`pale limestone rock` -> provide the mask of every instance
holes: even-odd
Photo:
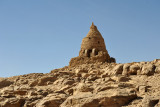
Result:
[[[146,92],[147,92],[147,87],[144,85],[140,85],[139,88],[138,88],[140,93],[143,94]]]
[[[5,101],[3,102],[0,102],[0,106],[3,107],[22,107],[24,105],[25,101],[24,99],[14,98],[10,98]]]
[[[131,64],[124,64],[123,69],[122,75],[128,75],[128,74]]]
[[[53,82],[57,79],[56,78],[55,76],[51,77],[53,76],[50,77],[46,76],[47,77],[43,77],[39,79],[38,84],[39,86],[43,85],[47,85],[47,82]]]
[[[17,76],[6,78],[2,78],[0,81],[7,79],[4,81],[10,81],[14,83],[7,85],[0,90],[0,107],[9,107],[7,106],[14,107],[48,107],[52,106],[71,107],[71,106],[76,107],[132,107],[147,107],[147,106],[151,107],[156,106],[154,107],[159,107],[160,103],[160,76],[159,69],[158,60],[154,61],[148,62],[136,62],[125,64],[108,63],[104,63],[84,64],[73,67],[66,67],[58,69],[54,72],[45,74],[39,73],[34,73],[25,75]],[[144,97],[148,95],[150,97]]]
[[[88,70],[84,69],[78,69],[74,72],[77,74],[86,73],[88,73]]]
[[[155,71],[155,65],[151,64],[145,64],[142,68],[141,74],[144,75],[153,75]]]
[[[113,74],[115,75],[122,74],[123,70],[123,64],[118,64],[120,65],[117,65],[113,68],[112,73]]]
[[[0,79],[0,89],[11,85],[12,84],[14,84],[12,83],[14,82],[7,79],[2,79],[4,78]]]
[[[117,77],[116,81],[119,82],[126,82],[130,80],[130,78],[125,76],[117,76]]]
[[[93,88],[88,85],[90,84],[80,83],[79,83],[74,90],[73,95],[80,94],[82,92],[89,92],[93,91]]]
[[[112,93],[109,89],[109,91],[103,91],[96,94],[88,93],[82,93],[78,95],[74,95],[67,98],[62,105],[59,106],[62,107],[73,107],[71,106],[76,107],[97,107],[101,106],[108,107],[119,107],[126,104],[130,101],[138,97],[136,95],[135,93],[131,93],[126,90],[120,89],[113,89]]]
[[[131,75],[136,75],[137,74],[137,70],[141,69],[140,68],[138,65],[134,64],[130,66],[130,69],[128,73]]]
[[[36,107],[59,107],[61,103],[62,104],[66,98],[66,95],[64,94],[51,94],[47,96],[40,101],[36,104]]]
[[[156,73],[160,73],[160,66],[157,66],[155,70]]]
[[[145,107],[155,107],[157,104],[158,106],[158,104],[160,97],[156,98],[158,97],[154,97],[148,96],[147,95],[143,98],[142,102],[142,106]]]

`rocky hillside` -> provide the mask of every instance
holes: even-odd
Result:
[[[0,107],[160,107],[160,60],[156,60],[149,62],[136,62],[123,64],[109,63],[105,63],[85,64],[73,67],[66,66],[66,67],[59,69],[52,70],[51,72],[46,74],[40,73],[35,73],[24,75],[17,76],[6,78],[0,78]]]

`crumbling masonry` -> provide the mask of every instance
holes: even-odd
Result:
[[[106,62],[110,63],[112,62],[116,62],[114,58],[110,57],[110,55],[109,55],[107,50],[106,49],[105,43],[103,38],[102,36],[95,25],[94,25],[92,21],[92,24],[90,28],[90,30],[85,38],[83,38],[80,51],[78,57],[72,58],[69,64],[70,66],[74,66],[87,63],[91,63],[102,62],[102,63]]]

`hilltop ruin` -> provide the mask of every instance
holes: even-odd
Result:
[[[105,62],[111,63],[112,62],[116,62],[115,58],[110,57],[110,55],[109,55],[107,50],[106,49],[105,41],[104,40],[101,34],[98,30],[96,26],[95,26],[93,22],[92,23],[92,24],[90,28],[90,30],[85,38],[83,38],[80,51],[78,57],[72,58],[69,64],[70,66],[74,66],[82,64],[86,64],[100,62],[104,63]]]

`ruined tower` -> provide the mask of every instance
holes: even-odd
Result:
[[[90,28],[90,30],[85,38],[83,38],[80,51],[79,54],[79,56],[71,59],[70,64],[70,66],[73,66],[86,63],[91,63],[102,62],[106,62],[110,63],[111,62],[115,62],[115,59],[110,57],[110,55],[109,55],[107,50],[106,49],[105,43],[103,38],[102,36],[95,25],[94,25],[93,21],[92,24]]]
[[[98,52],[101,51],[106,52],[108,55],[107,56],[109,60],[110,57],[106,49],[105,43],[103,38],[102,36],[95,25],[94,25],[92,21],[92,24],[90,28],[90,30],[85,38],[83,38],[81,46],[81,50],[80,51],[79,56],[86,56],[88,57],[98,55]]]

